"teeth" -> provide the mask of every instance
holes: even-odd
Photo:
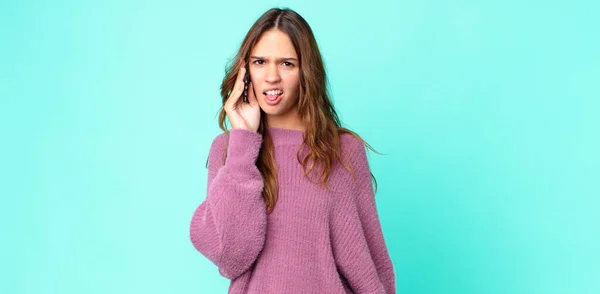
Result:
[[[282,91],[278,90],[272,90],[264,92],[269,95],[279,95],[283,93]]]

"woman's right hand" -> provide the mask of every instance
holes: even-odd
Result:
[[[243,102],[241,98],[244,88],[244,78],[246,69],[243,63],[237,76],[234,86],[228,98],[225,103],[224,108],[232,127],[232,128],[252,130],[256,132],[258,129],[260,121],[260,107],[254,93],[252,83],[250,82],[247,90],[248,96],[248,103]]]

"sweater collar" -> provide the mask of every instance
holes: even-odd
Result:
[[[285,145],[300,145],[303,141],[303,131],[301,130],[288,129],[271,127],[266,127],[272,139],[274,146]]]

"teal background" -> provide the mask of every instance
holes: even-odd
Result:
[[[386,239],[396,271],[398,293],[600,293],[600,155],[600,85],[600,22],[596,16],[600,6],[594,1],[365,1],[171,1],[3,1],[0,5],[0,62],[1,208],[0,293],[225,293],[230,282],[218,274],[217,268],[193,248],[187,234],[192,213],[206,196],[206,160],[211,141],[219,132],[216,115],[220,106],[219,87],[225,66],[253,22],[271,6],[288,6],[303,15],[315,32],[328,71],[332,97],[345,125],[357,132],[384,155],[370,154],[371,167],[379,183],[377,202]]]

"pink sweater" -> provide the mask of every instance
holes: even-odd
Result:
[[[229,136],[223,133],[217,136],[212,143],[209,154],[207,196],[194,213],[190,227],[190,237],[194,247],[217,266],[221,275],[231,280],[228,293],[395,293],[395,276],[393,266],[383,236],[375,201],[365,148],[359,140],[347,134],[341,135],[342,151],[349,155],[358,180],[354,182],[351,175],[340,163],[334,166],[330,174],[328,190],[306,179],[296,155],[303,140],[302,131],[270,127],[269,131],[273,139],[275,156],[278,167],[279,196],[273,212],[268,215],[262,193],[264,183],[256,164],[263,137],[259,133],[240,129],[231,129]]]

